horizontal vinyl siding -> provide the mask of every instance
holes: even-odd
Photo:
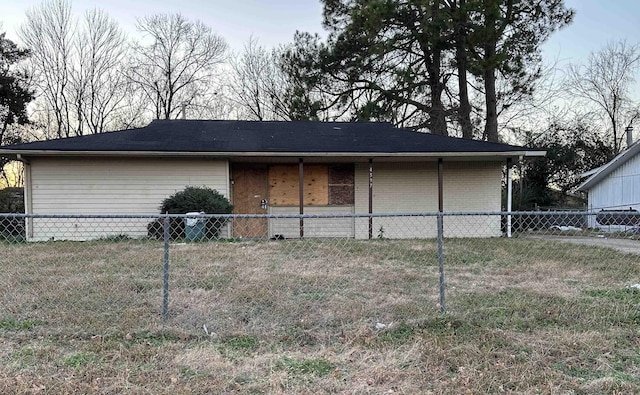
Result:
[[[225,161],[171,159],[71,159],[35,158],[31,163],[33,213],[67,213],[90,214],[115,213],[158,213],[161,201],[172,194],[183,189],[187,186],[206,186],[215,189],[228,198],[226,167]]]
[[[206,186],[216,190],[228,198],[228,186],[227,166],[225,161],[199,159],[165,159],[153,158],[137,159],[115,158],[33,158],[31,162],[32,200],[32,209],[34,214],[136,214],[159,213],[159,207],[163,199],[188,186]],[[45,226],[44,220],[34,220],[31,239],[69,239],[82,240],[122,233],[134,236],[146,236],[146,220],[129,220],[126,229],[118,230],[119,225],[109,221],[95,219],[90,221],[66,220],[57,220],[56,227]]]

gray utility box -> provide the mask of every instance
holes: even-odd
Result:
[[[206,233],[206,218],[196,218],[196,216],[204,214],[204,212],[189,212],[185,214],[189,216],[195,216],[192,218],[184,218],[185,226],[185,237],[187,241],[197,241],[205,239]]]

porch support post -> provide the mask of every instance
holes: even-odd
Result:
[[[301,217],[304,213],[304,173],[303,158],[299,158],[299,213],[301,216],[299,220],[299,230],[300,238],[304,238],[304,219]]]
[[[443,212],[443,159],[439,157],[438,161],[438,165],[437,169],[438,175],[438,210],[439,212]]]
[[[369,179],[368,202],[368,213],[371,214],[373,213],[373,160],[371,157],[369,160]],[[372,216],[369,216],[368,221],[368,238],[371,239],[373,238],[373,220]]]
[[[506,205],[507,205],[506,209],[508,213],[507,218],[507,223],[506,227],[507,237],[510,238],[512,237],[512,218],[511,214],[512,208],[512,158],[507,158],[507,190]]]
[[[23,178],[24,192],[23,201],[26,215],[33,214],[32,193],[33,189],[32,184],[32,179],[31,164],[29,160],[25,158],[20,154],[18,154],[16,159],[22,163],[23,169],[22,168],[24,179]],[[30,241],[33,237],[34,232],[33,225],[33,219],[25,217],[25,238]]]

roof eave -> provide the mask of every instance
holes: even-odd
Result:
[[[587,178],[601,170],[602,166],[599,167],[595,168],[594,168],[578,175],[578,178]]]
[[[577,187],[579,188],[576,188],[576,191],[587,192],[590,188],[591,185],[588,185],[588,181],[590,180],[587,180],[587,182],[585,182],[582,184]]]
[[[232,157],[327,157],[340,157],[431,157],[435,158],[458,157],[541,157],[546,155],[546,151],[530,151],[526,150],[516,151],[504,151],[494,152],[490,151],[474,152],[410,152],[406,153],[390,152],[268,152],[259,151],[253,152],[215,152],[141,151],[71,151],[49,150],[0,150],[0,155],[15,159],[20,155],[33,157],[34,156],[125,156],[148,157],[219,157],[223,158]]]
[[[577,191],[586,192],[587,192],[604,178],[605,178],[608,173],[606,174],[601,173],[603,172],[597,172],[589,177],[589,178],[576,188]]]
[[[586,192],[631,158],[640,152],[640,144],[635,144],[623,151],[610,161],[604,165],[590,171],[583,174],[588,175],[592,171],[593,171],[589,178],[578,187],[576,190]]]

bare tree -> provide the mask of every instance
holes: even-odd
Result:
[[[75,44],[78,60],[72,80],[72,87],[76,104],[78,134],[84,134],[84,127],[88,128],[88,133],[101,133],[107,130],[114,121],[116,112],[121,108],[128,93],[127,80],[123,71],[124,60],[126,53],[126,38],[116,22],[109,18],[107,14],[99,10],[92,10],[85,13],[83,29],[79,33]]]
[[[23,185],[24,179],[23,164],[18,161],[12,161],[3,167],[0,173],[0,189],[7,187],[20,187]]]
[[[499,91],[508,93],[498,96],[499,129],[502,141],[515,144],[532,143],[531,137],[524,138],[521,134],[525,131],[533,136],[539,136],[550,130],[544,126],[550,123],[557,123],[559,119],[568,120],[571,116],[571,107],[569,103],[569,97],[563,85],[564,81],[564,75],[556,60],[540,68],[539,77],[530,83],[531,92],[512,91],[502,86],[510,84],[502,78],[498,78],[497,83]]]
[[[631,97],[631,89],[635,81],[635,76],[640,68],[640,48],[639,44],[631,45],[623,41],[610,43],[599,51],[591,53],[585,65],[570,65],[568,71],[568,81],[567,85],[569,92],[582,102],[595,108],[602,117],[610,134],[610,140],[615,154],[621,150],[624,136],[623,131],[625,127],[630,125],[638,116],[638,102]]]
[[[215,66],[224,60],[227,46],[223,38],[213,33],[211,29],[199,21],[193,22],[187,20],[180,14],[160,14],[138,19],[137,28],[144,36],[144,41],[135,45],[136,56],[131,67],[131,80],[142,89],[147,100],[152,104],[155,118],[171,119],[178,116],[182,105],[189,105],[195,97],[207,90],[207,86],[215,74]]]
[[[132,80],[125,77],[126,81],[124,85],[126,92],[122,100],[119,104],[118,110],[113,112],[112,123],[115,129],[126,129],[142,127],[148,124],[152,119],[148,111],[145,93],[130,81]]]
[[[71,6],[67,0],[50,0],[26,12],[26,23],[20,27],[19,34],[26,47],[30,49],[32,55],[30,59],[31,73],[37,90],[36,94],[44,112],[51,115],[50,119],[48,115],[41,118],[52,121],[53,127],[58,137],[68,137],[72,135],[71,128],[71,99],[69,95],[69,86],[71,82],[71,69],[73,54],[73,42],[76,26],[72,19]]]
[[[185,116],[190,118],[205,119],[246,119],[243,113],[239,111],[239,107],[236,101],[231,98],[235,97],[229,88],[227,82],[222,80],[211,85],[208,90],[196,96],[189,105],[184,107],[186,112]]]
[[[280,67],[281,51],[275,50],[270,51],[259,45],[256,39],[252,37],[245,46],[243,52],[233,57],[230,63],[232,68],[230,86],[232,100],[236,102],[250,119],[261,120],[286,120],[290,119],[284,99],[286,94],[287,84],[287,78]]]
[[[123,72],[123,62],[126,55],[126,39],[116,22],[110,19],[103,11],[95,10],[87,12],[81,25],[73,17],[70,3],[65,0],[50,0],[27,12],[27,21],[20,29],[21,38],[31,50],[30,68],[37,97],[36,108],[33,118],[45,126],[50,131],[44,134],[65,137],[90,133],[100,133],[120,126],[117,122],[116,114],[128,92]]]

